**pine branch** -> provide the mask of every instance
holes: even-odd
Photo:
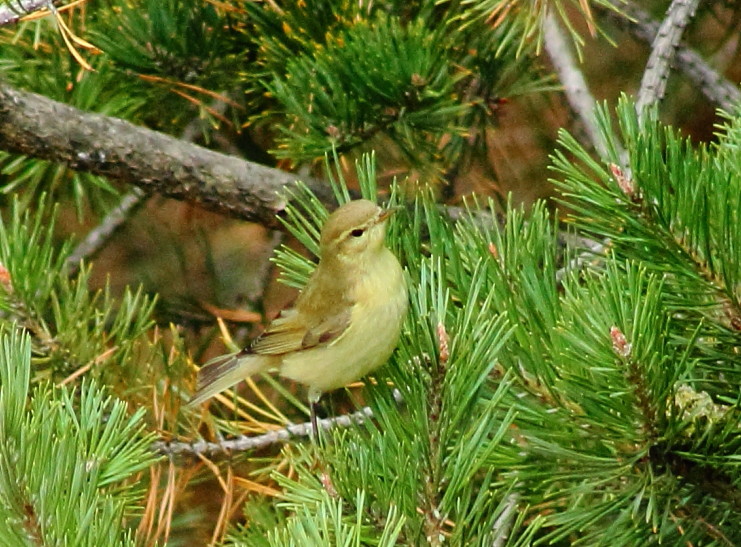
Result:
[[[441,321],[437,326],[437,333],[439,349],[439,357],[437,363],[430,368],[431,381],[427,395],[429,434],[427,439],[429,454],[424,480],[425,496],[422,509],[424,516],[424,532],[427,542],[434,547],[439,547],[444,540],[443,525],[445,518],[440,509],[440,503],[439,496],[442,485],[443,471],[442,467],[444,446],[441,438],[443,403],[443,386],[447,370],[449,355],[449,338],[444,325]]]
[[[652,49],[642,79],[635,108],[642,116],[648,107],[660,101],[664,95],[671,65],[676,55],[676,51],[684,31],[690,19],[694,16],[699,0],[673,0],[652,44]]]
[[[156,192],[168,197],[195,202],[208,209],[259,223],[272,228],[282,228],[275,215],[284,210],[286,203],[279,193],[297,179],[294,175],[187,143],[173,137],[131,124],[123,120],[82,111],[39,95],[16,89],[0,82],[0,148],[12,152],[63,163],[74,169],[93,173],[138,186],[148,192]],[[334,204],[329,188],[315,180],[305,179],[306,183],[324,204]]]
[[[4,522],[15,524],[0,527],[0,545],[133,545],[123,520],[137,513],[136,505],[141,498],[142,490],[133,483],[134,476],[154,463],[155,458],[147,449],[153,435],[145,433],[143,408],[130,414],[125,403],[112,397],[93,382],[85,382],[75,389],[54,389],[47,382],[31,388],[31,341],[28,335],[13,331],[0,337],[0,400],[4,409],[0,416],[0,459],[2,466],[0,477],[0,509]]]

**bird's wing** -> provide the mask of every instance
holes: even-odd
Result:
[[[248,349],[249,353],[268,355],[279,355],[294,351],[304,350],[323,345],[327,345],[340,337],[346,330],[350,323],[352,309],[349,305],[328,315],[320,314],[303,314],[294,309],[285,311],[269,325],[265,331],[258,337]]]

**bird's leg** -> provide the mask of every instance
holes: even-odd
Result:
[[[318,443],[318,430],[317,411],[318,403],[314,402],[310,402],[310,415],[312,430],[312,440]]]
[[[321,397],[322,393],[310,388],[308,396],[310,407],[310,417],[312,429],[312,439],[317,445],[319,442],[319,430],[317,416],[318,403]]]

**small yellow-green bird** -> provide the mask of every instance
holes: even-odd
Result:
[[[357,380],[386,362],[396,346],[408,304],[408,295],[402,269],[396,257],[385,245],[386,222],[394,210],[382,208],[367,200],[354,200],[340,207],[329,216],[321,231],[319,263],[297,300],[294,308],[283,311],[248,348],[206,364],[199,373],[197,390],[188,405],[196,405],[255,373],[273,370],[308,387],[308,397],[311,404],[313,428],[316,433],[315,405],[323,393],[334,390]]]

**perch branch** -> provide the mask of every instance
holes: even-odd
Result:
[[[172,441],[156,441],[152,446],[153,451],[169,456],[190,455],[224,455],[235,452],[255,450],[279,443],[283,443],[293,438],[300,437],[309,437],[313,431],[311,422],[288,425],[287,427],[256,436],[241,436],[231,439],[218,442],[198,441],[194,442]],[[373,410],[369,407],[364,407],[358,411],[348,414],[318,420],[318,427],[326,431],[338,427],[349,427],[355,424],[359,424],[373,417]]]

